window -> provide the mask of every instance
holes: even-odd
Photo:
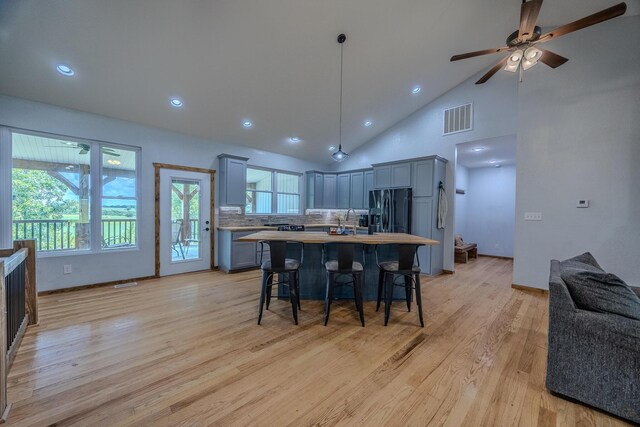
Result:
[[[91,141],[80,141],[56,136],[11,132],[12,166],[12,239],[35,239],[37,250],[43,252],[70,251],[109,250],[136,246],[137,194],[137,149],[112,146]],[[94,207],[97,199],[99,208]]]
[[[102,164],[101,227],[101,244],[104,249],[111,249],[132,246],[136,245],[137,194],[136,165],[137,150],[126,149],[103,146],[101,150]]]
[[[270,214],[274,213],[291,215],[300,213],[300,175],[295,173],[247,167],[247,183],[245,213],[250,214]]]

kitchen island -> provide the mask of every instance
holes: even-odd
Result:
[[[390,245],[405,243],[428,245],[439,245],[439,241],[403,233],[378,233],[370,235],[366,234],[330,235],[324,232],[297,232],[264,230],[241,237],[238,241],[256,242],[269,240],[302,242],[304,246],[304,259],[300,271],[300,299],[324,300],[326,291],[326,274],[322,259],[322,248],[324,243],[357,243],[355,259],[360,262],[364,261],[364,290],[363,295],[365,300],[375,300],[377,295],[378,268],[376,262],[375,249],[376,247],[381,261],[390,260],[395,258]],[[336,288],[335,298],[348,299],[353,298],[352,288],[347,287]],[[300,245],[292,245],[288,251],[287,257],[300,259],[299,249]],[[288,297],[288,290],[284,287],[278,287],[278,298]],[[393,296],[399,299],[404,298],[404,289],[397,289]],[[335,250],[329,249],[326,259],[336,259]],[[265,256],[263,260],[268,260],[268,248],[265,244]],[[420,247],[419,251],[426,249]]]

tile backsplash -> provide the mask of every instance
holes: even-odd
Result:
[[[337,224],[336,213],[346,213],[346,209],[307,209],[304,215],[246,215],[238,212],[238,209],[220,209],[218,220],[219,220],[219,227],[257,226],[263,225],[267,223],[279,223],[295,225],[328,224]],[[367,214],[369,210],[364,209],[355,211],[357,215]]]

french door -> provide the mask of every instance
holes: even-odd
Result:
[[[159,275],[163,276],[211,269],[211,235],[210,231],[212,226],[210,193],[211,177],[209,173],[167,168],[159,168]]]

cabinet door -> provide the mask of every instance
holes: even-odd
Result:
[[[412,226],[413,234],[421,237],[432,238],[433,212],[433,197],[419,197],[413,198],[413,211]],[[431,274],[431,252],[433,249],[430,245],[419,249],[418,254],[421,270],[424,274]]]
[[[348,209],[350,206],[350,179],[351,173],[346,173],[344,174],[338,174],[337,177],[336,193],[337,195],[337,208],[344,209]]]
[[[370,191],[374,190],[374,170],[364,171],[364,186],[365,184],[364,193],[363,208],[368,209],[369,207],[369,195]]]
[[[414,168],[413,173],[414,177],[413,182],[413,197],[429,197],[433,196],[433,170],[434,160],[425,160],[423,161],[414,162]]]
[[[230,158],[225,160],[226,162],[226,181],[224,184],[226,187],[226,205],[237,205],[244,206],[246,202],[246,162],[236,159]]]
[[[241,232],[243,233],[232,232],[231,251],[231,261],[230,270],[255,267],[256,265],[256,242],[251,242],[237,241],[237,239],[246,235],[251,234],[251,232]]]
[[[387,166],[382,166],[374,168],[374,185],[376,189],[382,189],[391,187],[391,165]]]
[[[391,165],[391,188],[406,188],[411,187],[411,163],[403,163],[399,164],[395,164]]]
[[[324,208],[323,203],[324,183],[323,174],[319,173],[315,173],[314,176],[314,208]]]
[[[336,193],[336,174],[324,174],[323,191],[323,209],[335,209],[337,204]]]
[[[355,172],[351,174],[350,206],[355,209],[362,209],[365,207],[364,202],[364,172]]]

